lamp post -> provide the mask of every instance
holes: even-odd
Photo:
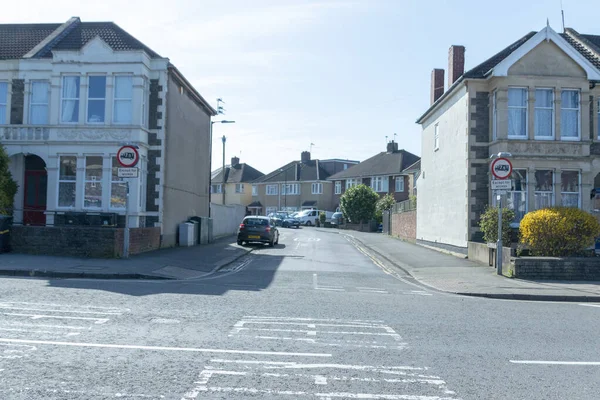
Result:
[[[496,244],[496,267],[498,275],[502,275],[502,250],[503,246],[502,233],[502,191],[498,191],[496,195],[498,203],[498,238]],[[507,152],[500,152],[497,154],[490,155],[490,159],[503,158],[507,158],[512,157],[512,154]],[[512,173],[512,166],[510,171]]]
[[[212,158],[213,130],[213,126],[215,123],[219,123],[228,124],[235,123],[235,121],[225,120],[221,120],[223,121],[211,121],[210,124],[210,130],[209,137],[210,135],[209,141],[210,139],[209,149],[210,147],[209,168],[208,172],[209,176],[209,188],[211,187],[212,167]],[[211,190],[209,190],[209,213],[208,215],[210,218],[211,214],[211,210],[210,206],[211,200]]]

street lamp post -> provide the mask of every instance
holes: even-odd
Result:
[[[208,215],[210,218],[211,214],[211,210],[210,206],[211,200],[211,193],[212,195],[210,188],[211,188],[212,166],[212,158],[213,130],[213,126],[215,123],[219,123],[228,124],[235,123],[235,121],[225,120],[221,120],[223,121],[212,121],[210,122],[209,145],[210,152],[209,163],[209,168],[208,172],[209,180],[208,179],[209,185],[209,213]]]

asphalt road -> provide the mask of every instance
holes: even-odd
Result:
[[[507,301],[453,296],[416,285],[409,277],[387,272],[342,235],[309,228],[296,230],[282,229],[280,245],[275,248],[262,247],[215,275],[198,280],[178,281],[113,281],[22,279],[2,278],[0,300],[0,399],[310,399],[403,399],[408,400],[475,399],[600,399],[600,304],[572,304]]]

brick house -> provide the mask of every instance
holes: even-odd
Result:
[[[240,163],[239,157],[232,157],[230,165],[226,165],[224,175],[222,167],[212,172],[211,181],[211,203],[217,204],[238,205],[248,206],[252,201],[252,182],[265,175],[246,163]]]
[[[450,46],[448,62],[448,88],[444,92],[444,70],[436,69],[432,72],[431,91],[431,105],[417,121],[422,127],[422,152],[417,225],[417,241],[465,253],[469,240],[481,240],[479,219],[486,206],[496,202],[489,188],[489,170],[490,156],[503,152],[510,153],[513,166],[512,189],[506,194],[504,204],[515,210],[516,216],[513,226],[517,227],[523,215],[529,211],[552,205],[574,206],[591,211],[592,188],[599,187],[600,145],[598,126],[600,89],[596,84],[600,78],[600,36],[580,34],[571,28],[559,34],[547,26],[539,32],[530,32],[470,70],[464,72],[465,50],[463,46]]]
[[[349,188],[360,184],[364,184],[371,187],[381,196],[392,194],[397,202],[407,200],[412,193],[415,178],[418,173],[419,157],[403,149],[399,150],[397,142],[391,141],[387,144],[386,151],[380,153],[345,170],[331,176],[327,179],[334,183],[334,196],[333,200],[337,209],[342,194]]]
[[[0,24],[0,141],[10,157],[10,169],[19,186],[14,205],[14,219],[16,224],[60,226],[67,224],[107,225],[115,223],[123,227],[125,219],[125,184],[117,175],[116,152],[124,142],[137,146],[140,157],[138,178],[130,178],[129,221],[131,227],[157,227],[160,231],[162,247],[175,245],[177,225],[191,216],[209,216],[210,146],[210,119],[216,112],[168,59],[159,55],[112,22],[84,22],[75,17],[62,24]]]
[[[299,161],[293,161],[254,181],[252,187],[252,194],[253,202],[249,205],[250,213],[257,215],[267,215],[278,210],[297,211],[305,209],[316,209],[328,211],[334,211],[337,206],[334,201],[333,190],[333,182],[328,180],[330,176],[338,171],[349,168],[353,165],[358,164],[358,161],[335,159],[322,160],[312,159],[309,151],[303,151]]]

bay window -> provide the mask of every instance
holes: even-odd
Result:
[[[118,170],[121,166],[118,161],[116,156],[112,157],[111,164],[111,179],[110,208],[117,209],[125,209],[126,205],[127,190],[127,186],[123,178],[118,178]]]
[[[342,182],[340,181],[336,181],[335,184],[335,194],[337,195],[341,194],[342,186]]]
[[[113,122],[119,124],[132,124],[132,108],[133,86],[133,80],[132,76],[115,76],[114,93],[113,118]]]
[[[527,170],[523,169],[514,169],[511,176],[512,184],[512,188],[507,194],[507,207],[513,210],[515,214],[515,218],[514,222],[519,223],[527,212],[528,193],[527,188]]]
[[[541,208],[550,207],[554,205],[554,170],[536,170],[535,173],[535,192],[534,190],[535,208],[536,210]]]
[[[6,124],[7,105],[8,89],[8,83],[6,82],[0,82],[0,124]]]
[[[554,89],[535,89],[535,114],[534,118],[535,130],[535,139],[552,139],[554,136]]]
[[[527,100],[528,92],[526,88],[508,88],[508,138],[527,138]]]
[[[372,177],[371,180],[371,188],[375,191],[380,193],[383,192],[388,192],[389,185],[388,178],[379,176],[380,177]]]
[[[404,177],[402,176],[395,178],[395,191],[398,192],[404,192]]]
[[[58,192],[58,207],[74,207],[76,198],[76,182],[77,160],[76,156],[59,156],[59,169]]]
[[[102,187],[103,165],[103,156],[87,156],[85,159],[85,170],[84,193],[84,208],[102,208]]]
[[[347,190],[353,187],[358,185],[358,179],[347,179],[346,182],[346,190]]]
[[[580,208],[580,175],[579,171],[561,171],[561,193],[562,205],[567,207],[571,207]]]
[[[44,81],[32,81],[31,84],[30,103],[29,112],[29,120],[32,125],[41,125],[49,123],[48,122],[49,87],[49,83]]]
[[[580,136],[580,95],[579,90],[562,90],[561,95],[561,139],[568,140],[578,140]]]
[[[104,123],[105,121],[106,86],[106,76],[89,76],[87,114],[87,123]]]
[[[79,107],[80,85],[80,76],[64,76],[62,89],[61,122],[66,123],[75,123],[79,121]]]
[[[312,183],[312,194],[322,194],[323,192],[323,184],[321,183]]]

